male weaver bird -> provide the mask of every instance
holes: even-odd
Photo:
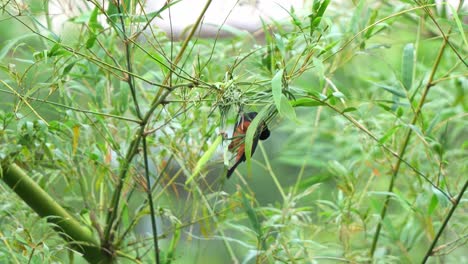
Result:
[[[245,151],[245,136],[250,125],[253,119],[256,117],[257,113],[255,112],[250,112],[242,115],[239,120],[236,124],[235,129],[233,135],[233,139],[228,148],[231,152],[236,153],[235,164],[228,170],[227,174],[227,178],[231,178],[230,177],[240,163],[246,160]],[[258,131],[255,133],[252,145],[252,149],[251,154],[253,155],[259,140],[266,140],[270,136],[270,132],[266,124],[263,121],[258,127]]]

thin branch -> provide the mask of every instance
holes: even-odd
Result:
[[[128,76],[132,76],[149,84],[158,87],[165,89],[171,90],[172,88],[166,85],[160,84],[156,82],[151,81],[143,77],[132,72],[128,72],[127,70],[123,69],[93,57],[87,56],[87,55],[72,48],[56,40],[46,36],[36,31],[31,27],[16,16],[12,14],[7,10],[3,10],[3,11],[27,28],[32,32],[40,37],[45,39],[54,44],[60,45],[63,49],[74,54],[84,58],[95,64],[100,67],[102,67],[108,70],[115,70],[128,75]]]
[[[370,131],[351,116],[342,112],[342,111],[338,109],[332,105],[319,99],[314,97],[309,97],[319,102],[321,102],[334,111],[340,114],[347,119],[354,125],[359,129],[365,133],[377,143],[381,147],[388,152],[402,163],[409,167],[410,169],[429,183],[433,187],[442,193],[448,200],[452,201],[452,197],[435,184],[425,175],[417,169],[407,161],[399,154],[384,144],[380,142],[378,138]]]
[[[17,92],[16,91],[14,88],[9,85],[4,81],[0,79],[0,82],[4,84],[5,86],[11,90],[11,92],[10,93],[15,95],[28,106],[31,110],[37,117],[48,125],[48,122],[40,116],[37,112],[22,95]]]
[[[441,46],[438,53],[433,66],[426,85],[424,89],[420,100],[415,111],[413,118],[410,123],[411,125],[415,125],[420,115],[430,89],[434,85],[433,82],[436,72],[440,64],[443,54],[448,43],[448,38],[444,38]],[[381,230],[383,225],[383,221],[386,216],[387,211],[390,201],[392,195],[388,194],[385,199],[385,201],[380,214],[380,220],[377,226],[373,239],[370,251],[370,256],[373,257],[380,235]],[[401,162],[402,159],[397,159],[395,166],[393,166],[393,173],[389,185],[388,189],[388,193],[392,193],[394,188],[395,182],[400,170]],[[407,134],[403,140],[400,151],[398,156],[402,158],[406,152],[413,130],[408,128]],[[447,35],[450,35],[450,30],[449,30]],[[450,200],[452,203],[453,201],[451,198]]]
[[[138,120],[122,116],[93,111],[89,110],[82,109],[65,105],[55,102],[50,101],[43,99],[38,98],[24,95],[20,94],[15,91],[15,92],[0,89],[0,92],[17,95],[21,100],[29,100],[41,102],[52,105],[57,106],[61,108],[72,110],[78,112],[100,116],[122,120],[131,122],[136,123],[140,123],[140,121]]]
[[[452,206],[451,210],[450,210],[440,228],[429,248],[423,259],[421,263],[424,264],[433,253],[433,250],[438,241],[446,227],[447,227],[449,221],[454,212],[460,203],[462,198],[463,198],[464,193],[468,187],[468,181],[466,181],[457,198]]]
[[[130,45],[131,43],[129,42],[126,30],[125,23],[122,13],[121,4],[120,0],[118,0],[116,5],[119,15],[122,30],[122,34],[124,39],[123,41],[125,46],[126,64],[128,73],[129,72],[133,72],[132,54]],[[134,104],[137,117],[140,119],[142,118],[142,115],[138,101],[135,84],[134,77],[133,75],[129,75],[126,79],[129,86]]]
[[[159,246],[158,239],[158,233],[156,223],[156,218],[155,220],[156,214],[154,208],[150,178],[149,174],[148,153],[148,149],[146,139],[144,136],[142,141],[144,164],[145,170],[146,188],[145,188],[147,192],[147,199],[149,202],[151,222],[153,237],[153,239],[156,263],[161,263],[160,260]]]

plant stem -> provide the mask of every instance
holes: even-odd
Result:
[[[139,130],[128,149],[125,160],[121,167],[119,178],[119,180],[113,194],[109,208],[109,212],[107,217],[104,241],[110,248],[113,238],[113,232],[116,227],[116,220],[118,215],[119,207],[122,191],[129,167],[134,157],[138,152],[138,148],[145,134],[145,128],[155,110],[165,99],[169,95],[173,89],[160,89],[152,101],[150,109],[142,116]],[[204,8],[192,29],[189,35],[183,43],[181,50],[172,65],[174,67],[181,58],[190,40],[193,36],[212,0],[208,0]],[[165,86],[171,79],[170,77],[172,73],[172,70],[166,77],[162,85],[157,86],[164,88],[169,86]],[[156,259],[158,260],[159,256],[157,254]],[[132,72],[128,71],[130,73],[134,76]]]
[[[152,191],[149,173],[148,155],[148,151],[147,146],[146,137],[144,136],[142,141],[143,145],[144,164],[145,170],[146,187],[147,195],[147,200],[149,201],[150,213],[152,229],[153,237],[153,241],[155,249],[155,255],[156,263],[161,263],[160,260],[159,247],[158,238],[158,234],[155,216],[154,204],[153,203]]]
[[[415,125],[420,116],[421,110],[425,103],[426,97],[430,89],[433,85],[433,81],[437,70],[441,60],[446,46],[449,38],[444,38],[441,46],[437,55],[426,85],[423,91],[422,95],[410,124]],[[398,176],[403,157],[406,152],[413,129],[408,128],[408,130],[400,149],[399,155],[398,156],[402,159],[397,159],[390,182],[387,192],[392,194],[395,183],[397,176]],[[373,239],[370,251],[370,257],[372,258],[374,254],[377,247],[378,242],[383,224],[383,219],[385,218],[391,197],[391,195],[386,195],[385,201],[380,214],[380,218]],[[447,34],[450,35],[450,29]]]
[[[86,260],[91,263],[109,263],[112,259],[104,250],[102,252],[99,244],[89,229],[83,228],[81,223],[80,223],[62,207],[45,191],[18,166],[13,163],[11,164],[2,164],[0,172],[2,180],[30,207],[42,218],[53,224],[53,228],[68,242],[72,248],[81,253]]]
[[[432,254],[434,252],[432,252],[440,237],[448,224],[449,221],[455,210],[458,206],[464,194],[464,193],[468,187],[468,181],[466,181],[463,187],[449,212],[444,221],[438,232],[430,246],[421,263],[424,264]]]

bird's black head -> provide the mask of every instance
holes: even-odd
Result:
[[[259,113],[255,112],[248,112],[250,113],[245,113],[243,117],[245,117],[243,118],[249,121],[252,121],[257,115]]]
[[[263,127],[263,129],[260,134],[259,139],[262,140],[267,140],[265,139],[269,138],[270,134],[270,132],[267,126],[266,127],[266,123]]]

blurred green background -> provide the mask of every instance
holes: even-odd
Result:
[[[313,1],[303,17],[289,9],[290,19],[276,22],[262,39],[244,32],[225,39],[206,39],[194,37],[188,42],[188,50],[174,69],[171,85],[191,84],[174,90],[156,110],[147,125],[150,176],[157,183],[154,192],[162,258],[168,263],[359,263],[420,263],[452,205],[447,196],[455,198],[467,180],[467,99],[468,83],[465,11],[461,10],[455,19],[436,11],[434,4],[408,1],[355,1],[346,4],[330,3],[316,28],[312,31],[313,5],[328,1]],[[62,205],[93,231],[104,225],[107,207],[130,143],[137,133],[136,110],[128,85],[127,51],[121,25],[115,21],[110,8],[94,3],[64,23],[65,32],[54,31],[46,11],[48,1],[3,2],[0,18],[0,110],[2,123],[2,159],[10,156]],[[68,254],[64,242],[2,183],[2,200],[0,262],[24,263],[83,262],[79,257]],[[153,98],[163,89],[158,87],[166,77],[184,41],[173,41],[157,27],[144,28],[148,20],[135,8],[126,11],[125,22],[132,44],[130,50],[138,101],[144,113],[150,109]],[[154,263],[148,208],[141,206],[146,203],[142,149],[132,162],[125,186],[125,205],[121,216],[121,262]],[[260,143],[250,163],[241,164],[229,182],[224,179],[227,141],[220,145],[192,184],[185,182],[220,133],[232,131],[239,108],[249,111],[268,110],[268,125],[272,133],[269,139]],[[466,202],[464,198],[450,220],[431,263],[467,263]],[[281,68],[285,70],[282,92],[290,106],[279,111],[272,90],[272,79]],[[369,253],[386,195],[391,200],[374,256],[370,260]],[[389,150],[400,153],[408,132],[412,134],[402,158],[414,168],[403,163],[399,169],[393,191],[387,191],[398,160]],[[429,90],[416,124],[411,124],[425,89]],[[440,30],[451,39],[439,58],[439,50],[443,44]],[[321,99],[323,103],[294,105],[293,101]],[[404,87],[407,75],[411,78],[411,87]],[[284,109],[293,109],[295,117]]]

